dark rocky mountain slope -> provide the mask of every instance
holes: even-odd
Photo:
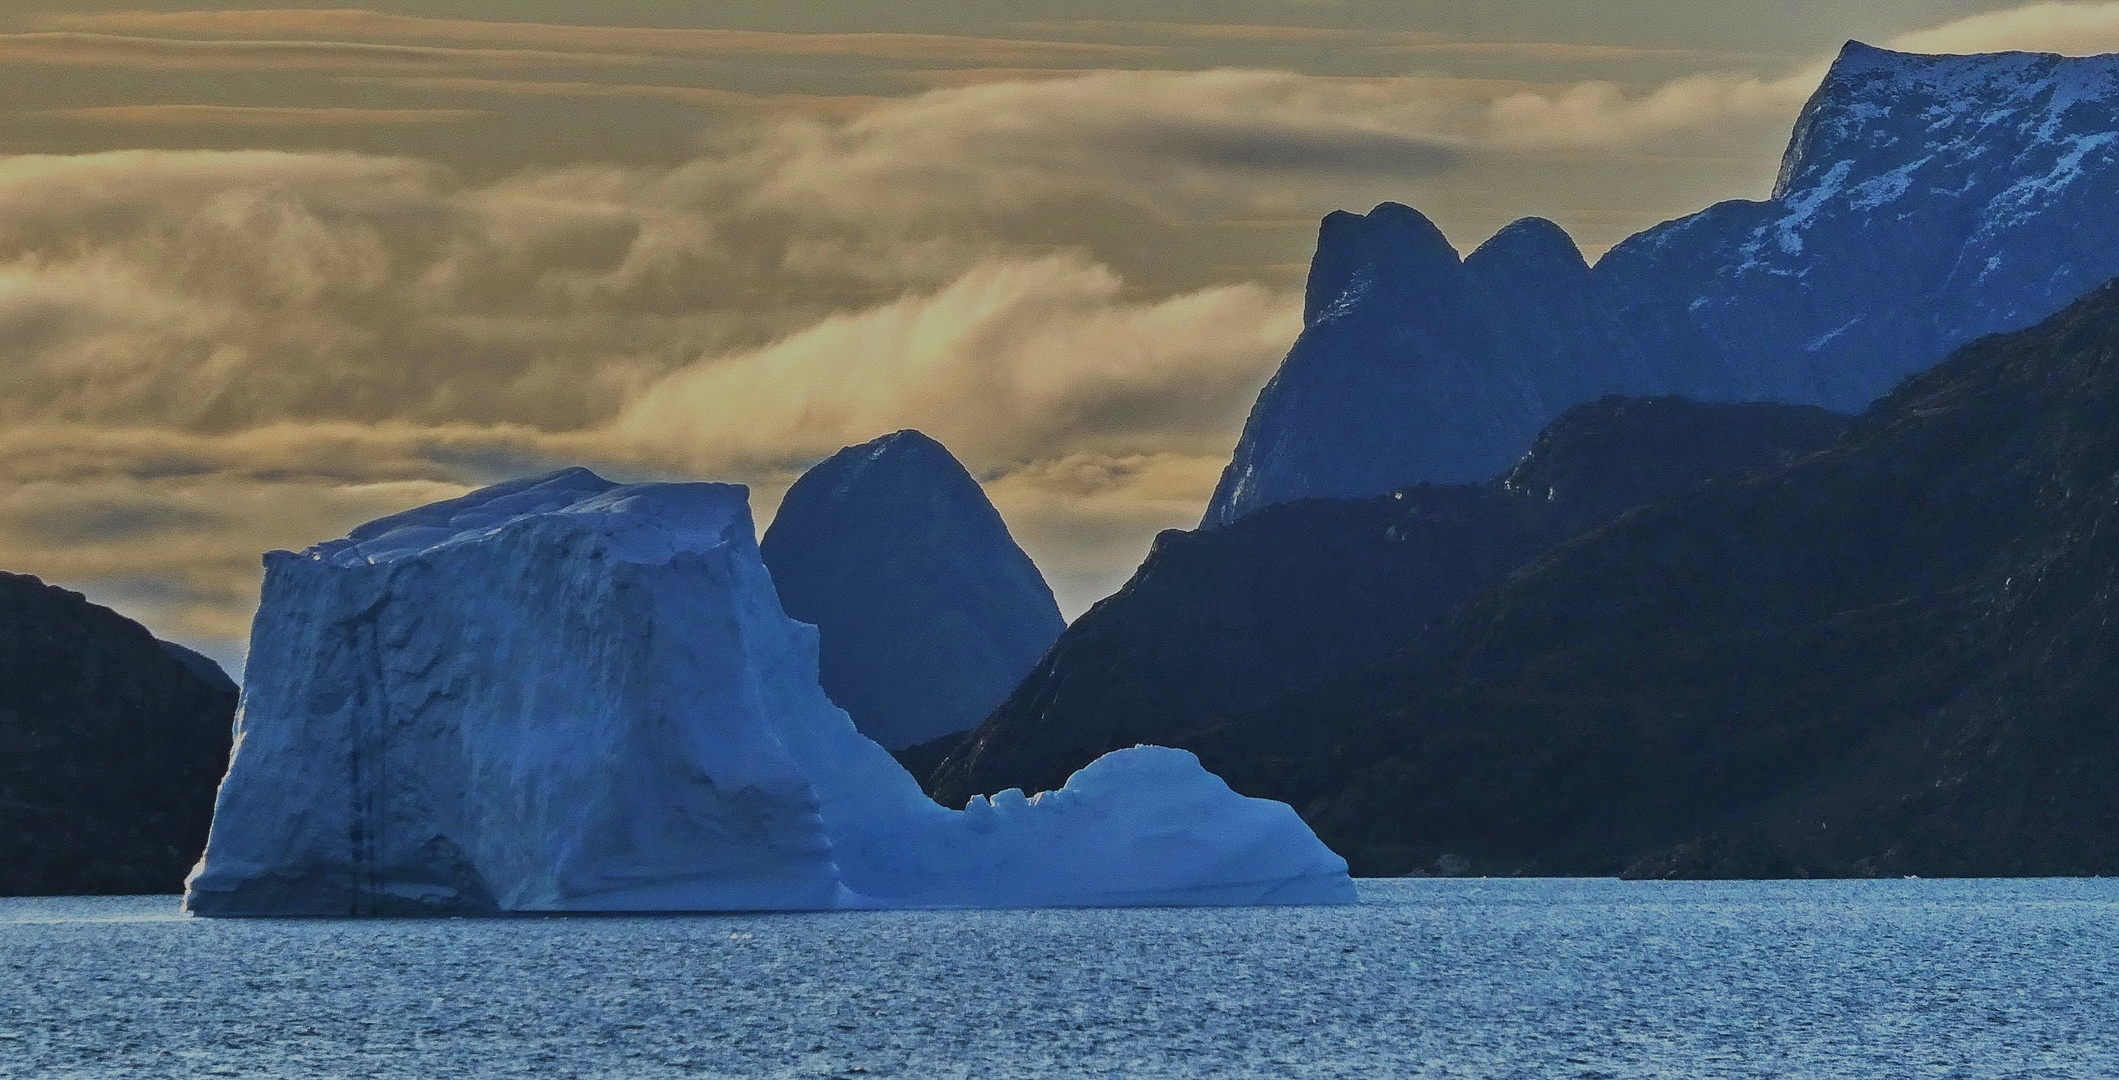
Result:
[[[70,591],[44,584],[32,577],[0,573],[0,895],[176,893],[204,846],[216,789],[226,765],[237,693],[224,674],[214,681],[192,670],[204,657],[188,660],[171,653],[143,627]]]
[[[842,450],[805,473],[789,491],[759,546],[787,615],[820,628],[820,679],[826,692],[870,738],[895,751],[976,725],[1032,667],[1065,626],[1052,593],[973,478],[941,443],[909,429]]]
[[[1188,744],[1241,791],[1290,800],[1364,874],[1449,867],[1484,873],[1704,875],[2031,875],[2119,873],[2119,595],[2119,282],[2028,331],[1982,339],[1908,382],[1861,417],[1843,440],[1817,455],[1651,503],[1566,544],[1464,606],[1415,644],[1347,675],[1194,734]]]
[[[917,773],[942,753],[953,754],[929,778],[929,789],[947,806],[1008,787],[1047,791],[1103,752],[1144,742],[1184,746],[1203,722],[1255,706],[1409,642],[1453,606],[1566,539],[1650,498],[1684,490],[1712,476],[1792,459],[1827,445],[1844,430],[1847,418],[1806,406],[1702,404],[1676,398],[1632,399],[1613,397],[1572,409],[1547,429],[1513,470],[1499,481],[1476,485],[1422,485],[1372,500],[1309,500],[1272,506],[1219,530],[1163,533],[1129,584],[1076,621],[1013,694],[967,740],[901,756]]]

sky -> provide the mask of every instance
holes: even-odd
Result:
[[[2119,3],[1998,4],[1952,0],[1707,5],[1693,0],[1061,0],[760,3],[749,0],[410,0],[352,8],[17,0],[0,13],[0,496],[0,568],[64,584],[238,668],[267,549],[306,547],[368,519],[512,476],[583,463],[617,480],[708,479],[750,484],[761,528],[793,477],[837,448],[910,426],[941,439],[974,471],[1072,616],[1125,581],[1158,530],[1195,524],[1253,400],[1298,331],[1302,279],[1321,215],[1395,199],[1425,211],[1464,252],[1522,215],[1559,221],[1592,258],[1626,235],[1724,199],[1765,197],[1794,117],[1845,39],[1925,52],[2119,50]]]

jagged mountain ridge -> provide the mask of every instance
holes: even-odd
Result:
[[[1728,201],[1623,240],[1583,276],[1557,250],[1558,225],[1529,219],[1499,233],[1542,235],[1532,286],[1476,272],[1479,252],[1461,262],[1417,211],[1387,203],[1365,216],[1332,214],[1321,229],[1302,334],[1256,405],[1203,521],[1221,526],[1262,505],[1299,498],[1372,496],[1419,480],[1462,481],[1492,474],[1541,426],[1569,406],[1605,393],[1672,393],[1718,401],[1779,400],[1856,411],[1909,375],[1976,336],[2030,325],[2119,270],[2119,140],[2109,117],[2119,96],[2119,57],[2011,53],[1974,56],[1919,56],[1849,42],[1800,116],[1771,199]],[[1528,342],[1512,338],[1509,327],[1540,326]]]
[[[852,716],[859,731],[893,751],[975,726],[1025,675],[1065,627],[1052,592],[974,479],[944,446],[918,431],[904,430],[840,451],[806,472],[789,490],[759,546],[787,614],[820,628],[822,685],[832,700]]]
[[[1075,621],[1019,688],[962,744],[930,749],[952,755],[932,772],[928,789],[947,806],[1001,787],[1048,791],[1100,753],[1141,742],[1188,747],[1206,725],[1390,651],[1415,637],[1452,607],[1563,541],[1638,504],[1721,475],[1795,458],[1827,445],[1844,430],[1847,418],[1812,407],[1610,397],[1572,409],[1548,427],[1506,477],[1480,485],[1420,485],[1372,500],[1309,500],[1272,506],[1221,529],[1159,535],[1149,558],[1121,590]]]
[[[1567,407],[1608,393],[1645,394],[1657,385],[1609,313],[1615,306],[1564,229],[1538,218],[1512,224],[1462,261],[1430,221],[1409,207],[1385,202],[1364,216],[1337,211],[1325,218],[1306,291],[1306,324],[1284,363],[1258,398],[1234,457],[1218,484],[1203,525],[1225,525],[1256,507],[1303,498],[1366,498],[1418,481],[1477,484],[1505,468],[1539,429]]]
[[[1805,459],[1647,505],[1563,546],[1468,604],[1403,651],[1231,721],[1191,745],[1240,789],[1291,801],[1363,873],[1397,873],[1446,866],[1481,873],[1761,876],[2110,874],[2119,868],[2119,799],[2108,781],[2119,765],[2119,461],[2119,283],[2111,283],[2034,329],[1978,340],[1877,403],[1836,446]]]

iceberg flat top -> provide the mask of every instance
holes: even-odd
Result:
[[[305,557],[341,566],[385,564],[492,537],[512,527],[556,515],[597,531],[611,541],[610,554],[625,561],[651,563],[665,562],[677,551],[707,551],[726,542],[730,526],[740,520],[748,530],[748,491],[741,485],[706,483],[653,483],[622,486],[576,466],[539,476],[499,483],[459,497],[368,522],[352,530],[346,538],[319,543],[302,553]]]

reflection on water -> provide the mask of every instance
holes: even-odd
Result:
[[[1660,882],[1364,881],[1365,903],[1355,908],[927,912],[413,921],[225,921],[179,918],[171,898],[0,899],[0,1076],[779,1077],[1644,1077],[2083,1077],[2119,1075],[2119,881]]]

